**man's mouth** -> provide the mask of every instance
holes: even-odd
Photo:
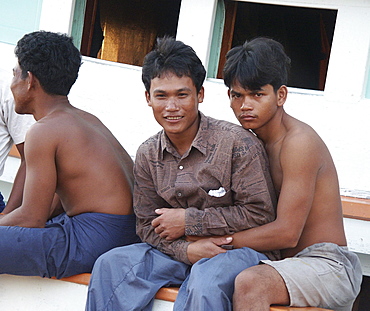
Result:
[[[164,117],[168,120],[178,120],[184,117],[180,116],[166,116],[168,117]]]

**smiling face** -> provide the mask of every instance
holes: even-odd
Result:
[[[172,73],[168,73],[151,80],[150,91],[145,93],[148,104],[153,110],[153,113],[156,120],[163,128],[170,140],[176,145],[175,141],[178,140],[189,142],[191,143],[195,137],[199,126],[199,113],[198,106],[203,100],[204,92],[203,87],[198,93],[194,84],[191,78],[186,76],[179,77]]]
[[[271,84],[263,85],[259,90],[251,90],[243,88],[240,84],[237,83],[228,90],[228,94],[230,99],[230,105],[236,117],[242,126],[247,129],[257,130],[267,124],[274,116],[279,106],[284,104],[286,97],[286,87],[282,86],[275,92]]]

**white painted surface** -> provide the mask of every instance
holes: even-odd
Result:
[[[73,283],[50,279],[45,279],[37,277],[28,277],[5,275],[0,275],[0,310],[19,311],[76,311],[85,310],[86,299],[87,295],[87,286]]]
[[[356,252],[360,259],[363,272],[363,275],[370,276],[370,225],[369,221],[365,221],[354,219],[344,218],[344,222],[348,246],[350,250]]]
[[[84,311],[85,307],[88,287],[84,285],[52,279],[48,279],[37,277],[30,277],[7,275],[0,275],[0,310],[13,311]],[[152,311],[171,311],[173,308],[173,303],[161,300],[155,300]]]
[[[72,27],[73,15],[75,0],[57,0],[59,1],[51,0],[43,0],[42,9],[40,19],[40,30],[46,30],[50,31],[66,33],[70,34]]]
[[[325,91],[319,92],[295,89],[291,89],[285,109],[294,116],[311,125],[322,137],[330,149],[338,171],[341,189],[352,192],[370,193],[370,147],[368,133],[370,133],[370,100],[363,98],[369,67],[370,33],[370,0],[261,0],[253,2],[324,8],[338,9],[338,14],[329,66]],[[132,66],[84,58],[79,78],[72,90],[70,98],[73,104],[95,114],[110,128],[130,154],[134,155],[139,144],[159,129],[146,104],[140,74],[141,68]],[[208,61],[216,0],[183,0],[181,5],[177,38],[192,46],[204,62]],[[56,5],[53,0],[44,0],[41,21],[42,28],[54,31],[69,32],[75,0],[62,0]],[[230,110],[225,88],[222,81],[210,79],[205,84],[205,101],[199,107],[205,114],[235,122],[235,118]],[[11,70],[14,64],[13,46],[0,43],[0,67]]]
[[[186,0],[181,2],[181,8],[179,16],[177,34],[176,38],[193,47],[205,67],[208,68],[208,63],[210,51],[211,41],[208,39],[212,37],[217,0]],[[203,41],[203,45],[198,45],[199,40]]]

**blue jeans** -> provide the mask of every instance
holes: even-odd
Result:
[[[152,310],[155,295],[161,287],[176,286],[181,286],[174,310],[208,311],[213,310],[232,310],[231,304],[235,277],[241,271],[253,265],[258,264],[261,259],[267,259],[266,256],[248,248],[232,250],[209,259],[203,259],[192,266],[177,261],[159,251],[146,243],[141,243],[114,249],[99,257],[94,266],[89,287],[86,307],[86,311],[123,310],[128,311],[135,310],[148,311]]]
[[[259,264],[260,260],[268,258],[263,254],[246,247],[239,249],[231,250],[209,259],[205,258],[193,265],[190,274],[181,286],[174,306],[174,311],[178,311],[189,310],[187,311],[201,310],[205,311],[214,310],[232,311],[232,298],[234,290],[234,280],[239,273],[249,267]]]

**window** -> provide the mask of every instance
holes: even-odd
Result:
[[[222,70],[225,60],[225,56],[228,50],[237,45],[243,44],[246,40],[250,40],[259,36],[264,36],[272,38],[282,43],[286,50],[292,61],[292,67],[290,75],[289,86],[309,89],[320,90],[324,89],[327,70],[337,13],[335,10],[306,8],[298,7],[263,4],[225,0],[225,12],[224,29],[219,63],[217,77],[222,79]]]
[[[180,8],[181,0],[138,0],[134,1],[128,0],[87,0],[83,33],[81,45],[81,54],[88,56],[95,57],[106,60],[141,66],[145,55],[153,49],[157,37],[161,37],[165,35],[176,36],[177,25]]]
[[[41,11],[42,4],[43,0],[14,1],[0,0],[0,42],[2,42],[15,45],[17,42],[24,34],[37,30],[39,26]]]

